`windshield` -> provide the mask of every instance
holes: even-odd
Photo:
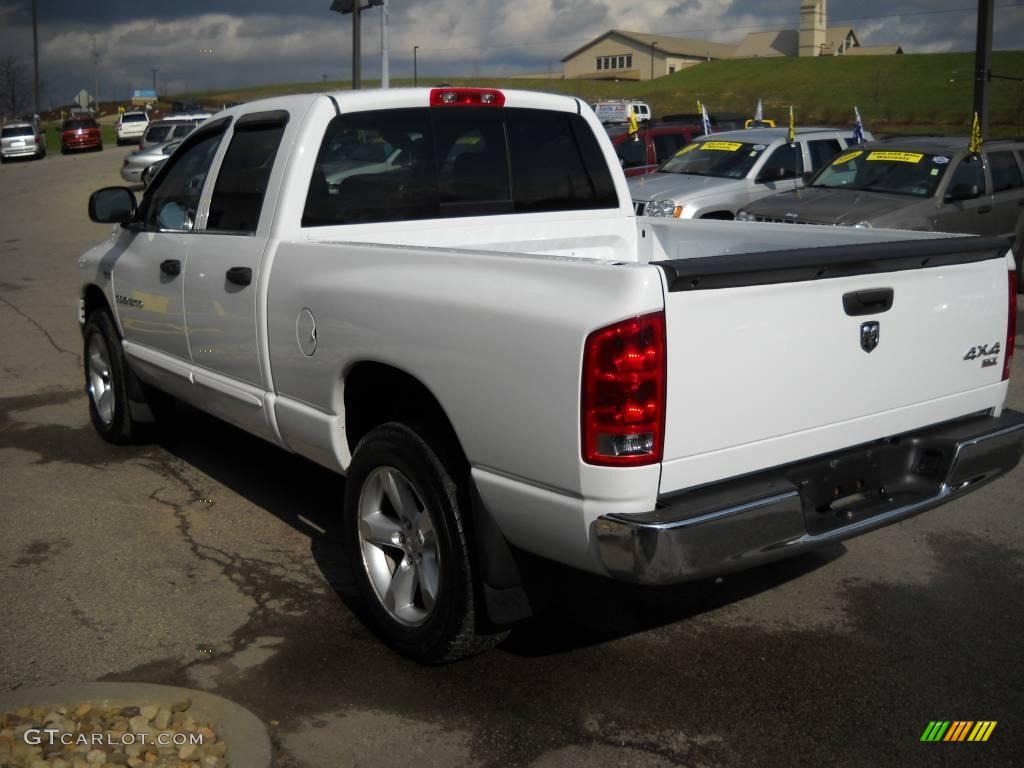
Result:
[[[657,170],[662,173],[675,173],[738,179],[745,178],[766,148],[766,144],[757,144],[717,140],[699,140],[685,146]]]
[[[172,126],[168,125],[163,125],[161,126],[153,126],[148,129],[145,135],[145,141],[150,142],[161,143],[165,141],[169,136]]]
[[[932,197],[952,159],[945,155],[935,155],[917,152],[872,150],[852,150],[841,154],[821,170],[812,183],[814,187],[836,188],[925,197]]]
[[[33,136],[33,129],[29,126],[18,126],[16,127],[4,127],[0,133],[0,137],[4,138],[18,136]]]

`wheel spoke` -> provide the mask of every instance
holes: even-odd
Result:
[[[433,552],[424,552],[417,569],[417,576],[424,607],[428,612],[432,610],[437,597],[439,584],[439,571],[436,557]]]
[[[379,547],[396,547],[397,543],[394,538],[396,534],[402,534],[402,528],[399,523],[387,517],[380,511],[365,514],[359,521],[360,535],[364,541]]]
[[[384,597],[384,606],[400,617],[404,617],[412,606],[416,583],[416,572],[407,561],[402,561],[395,570]]]
[[[406,479],[394,471],[388,470],[382,480],[384,491],[398,516],[403,520],[415,524],[421,513],[412,490]]]
[[[105,419],[109,419],[112,413],[113,407],[113,391],[108,388],[101,393],[97,406],[101,414]]]

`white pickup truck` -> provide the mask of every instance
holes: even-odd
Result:
[[[878,528],[958,497],[1016,466],[1022,454],[1024,416],[1004,409],[1015,331],[1015,267],[1004,240],[876,230],[637,219],[614,150],[592,111],[576,98],[492,89],[439,88],[292,96],[241,105],[214,116],[182,142],[138,203],[127,188],[105,188],[89,198],[91,219],[116,224],[109,239],[81,256],[81,317],[91,418],[100,435],[114,443],[139,439],[158,395],[175,397],[347,476],[341,535],[375,631],[399,652],[427,663],[482,651],[529,610],[517,565],[520,550],[595,573],[642,584],[667,584],[745,568]]]

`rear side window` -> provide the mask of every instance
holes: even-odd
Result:
[[[808,146],[812,170],[816,171],[832,160],[842,149],[840,142],[836,139],[821,139],[808,141]]]
[[[1013,152],[1008,151],[990,152],[988,158],[994,193],[1020,188],[1024,185],[1021,172]]]
[[[334,119],[328,127],[316,161],[302,221],[304,227],[511,213],[617,207],[614,186],[598,145],[586,123],[578,115],[537,110],[480,108],[436,109],[414,108],[345,114]]]
[[[226,232],[256,232],[263,202],[274,161],[285,129],[285,123],[246,125],[240,120],[229,145],[217,176],[207,221],[207,230]]]

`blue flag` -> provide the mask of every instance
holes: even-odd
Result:
[[[854,107],[855,117],[855,122],[853,132],[853,139],[856,144],[861,145],[863,144],[865,140],[862,120],[857,107]]]

